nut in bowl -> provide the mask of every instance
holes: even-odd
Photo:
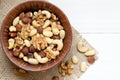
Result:
[[[19,67],[26,70],[31,71],[41,71],[49,69],[53,67],[63,60],[68,53],[71,47],[72,41],[72,33],[71,26],[69,22],[69,21],[65,15],[59,8],[52,4],[46,1],[28,1],[23,3],[22,3],[13,8],[7,15],[4,20],[1,27],[1,41],[3,49],[5,53],[10,60],[12,62]]]

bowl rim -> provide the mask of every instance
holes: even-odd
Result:
[[[11,9],[9,10],[6,16],[5,16],[3,21],[2,21],[0,33],[0,36],[1,40],[0,38],[1,46],[4,52],[10,61],[17,66],[25,70],[30,71],[36,71],[34,72],[38,71],[42,71],[47,70],[52,68],[61,62],[62,60],[63,59],[66,57],[69,52],[71,48],[72,42],[72,30],[71,25],[67,17],[63,11],[55,5],[47,1],[39,0],[32,0],[34,1],[30,0],[31,1],[26,1],[19,4],[15,6]],[[6,53],[8,53],[7,48],[4,43],[4,39],[2,39],[3,35],[2,35],[4,31],[3,32],[4,28],[5,22],[8,17],[10,14],[10,12],[11,14],[13,10],[20,6],[26,4],[24,3],[28,3],[31,2],[29,3],[36,2],[43,2],[47,4],[49,4],[57,8],[64,16],[68,23],[70,27],[69,26],[70,32],[69,34],[71,35],[70,38],[69,42],[68,46],[69,44],[69,49],[67,49],[66,53],[62,58],[62,59],[59,59],[58,62],[57,62],[52,65],[48,67],[46,67],[43,69],[38,69],[32,70],[34,69],[28,69],[22,66],[15,63],[12,58],[10,58],[8,54]]]

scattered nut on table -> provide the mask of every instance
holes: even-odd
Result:
[[[80,52],[84,53],[88,51],[89,49],[89,48],[85,46],[83,41],[81,39],[77,44],[77,48]]]
[[[23,76],[27,75],[27,71],[24,70],[19,68],[14,68],[16,69],[13,69],[14,74],[19,76]]]
[[[61,62],[61,63],[58,70],[59,70],[59,73],[63,76],[67,75],[68,74],[69,75],[73,73],[73,63],[69,60],[65,62]]]
[[[59,77],[58,76],[54,76],[53,75],[52,80],[59,80]]]
[[[88,67],[86,62],[81,62],[80,66],[80,70],[83,72],[85,72],[86,71]]]
[[[36,65],[37,64],[42,64],[46,63],[51,60],[53,59],[57,59],[55,58],[60,55],[60,51],[61,51],[64,45],[65,32],[64,28],[61,23],[58,17],[53,13],[47,10],[39,10],[34,12],[27,11],[29,12],[22,12],[17,16],[13,19],[12,25],[8,28],[9,33],[8,36],[8,49],[11,49],[13,52],[13,56],[17,58],[19,58],[26,62],[30,64]]]
[[[75,64],[79,63],[78,62],[78,57],[75,55],[73,55],[72,58],[72,62]]]

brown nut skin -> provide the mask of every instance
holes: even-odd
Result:
[[[24,24],[26,24],[30,23],[31,24],[32,23],[32,19],[31,19],[27,17],[24,17],[21,19]]]
[[[32,17],[31,14],[33,12],[27,12],[25,15],[25,17],[31,18]]]
[[[16,27],[17,31],[20,32],[22,28],[23,27],[19,24],[17,24]]]
[[[28,55],[28,58],[34,58],[34,57],[33,53],[28,53],[27,57]]]
[[[53,51],[57,51],[57,48],[52,48]]]
[[[28,55],[29,52],[29,48],[27,47],[23,47],[21,51],[22,51],[24,55]]]
[[[21,19],[25,17],[25,13],[23,12],[21,12],[19,16],[20,20],[23,20]]]
[[[58,35],[54,35],[53,34],[52,39],[60,39],[60,36]]]
[[[20,50],[19,49],[15,49],[14,51],[13,49],[13,56],[18,57],[20,53]]]
[[[93,64],[95,61],[95,57],[94,56],[91,56],[87,57],[88,62],[91,64]]]
[[[15,32],[9,32],[9,36],[12,37],[12,38],[17,36],[17,33]]]
[[[43,51],[39,51],[38,53],[42,58],[46,56],[46,53]]]
[[[43,33],[43,29],[40,25],[37,29],[37,31],[40,35],[41,34]]]
[[[29,48],[29,52],[33,53],[34,52],[36,51],[34,47],[34,46],[31,45]]]
[[[59,80],[59,77],[58,76],[54,76],[53,75],[52,80]]]

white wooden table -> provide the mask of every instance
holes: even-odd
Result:
[[[119,74],[120,74],[120,35],[120,0],[48,0],[58,6],[59,8],[63,10],[69,19],[74,28],[78,30],[87,41],[94,47],[98,50],[99,54],[99,58],[94,65],[91,66],[87,71],[79,80],[120,80]]]

